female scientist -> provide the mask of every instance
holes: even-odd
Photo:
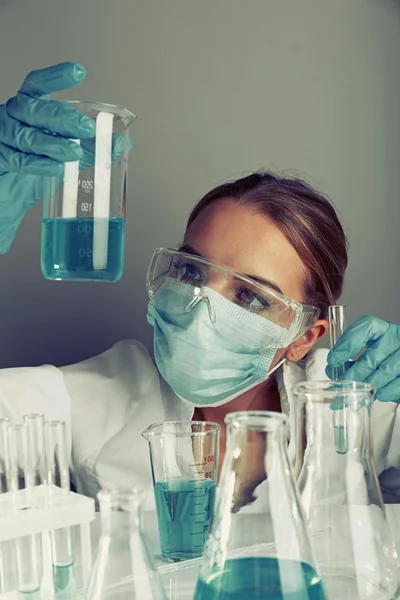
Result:
[[[50,366],[0,370],[0,415],[15,419],[24,413],[43,412],[47,418],[67,420],[71,431],[73,476],[78,490],[92,496],[103,482],[132,486],[150,480],[147,444],[140,434],[151,422],[167,420],[209,420],[223,424],[225,415],[234,410],[266,409],[290,414],[292,385],[300,380],[325,378],[330,368],[341,365],[367,347],[346,373],[346,379],[370,382],[376,389],[374,450],[377,469],[385,489],[400,493],[400,479],[395,476],[400,465],[400,421],[397,408],[400,401],[400,326],[372,317],[361,317],[348,329],[331,352],[312,348],[327,331],[327,309],[340,298],[348,258],[344,233],[333,207],[321,194],[298,179],[283,179],[266,171],[214,188],[195,206],[189,218],[183,244],[177,251],[156,250],[149,269],[148,286],[149,297],[148,320],[154,329],[155,368],[145,348],[138,341],[123,341],[98,357],[59,369]],[[27,210],[41,198],[42,177],[63,173],[63,162],[79,160],[82,148],[70,140],[93,136],[93,122],[61,102],[49,100],[49,94],[75,85],[85,77],[85,69],[76,63],[64,63],[28,74],[19,92],[0,108],[0,253],[7,253],[17,229]],[[221,461],[225,446],[225,431],[222,426]]]

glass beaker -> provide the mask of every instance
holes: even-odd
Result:
[[[196,421],[174,421],[153,424],[141,434],[149,443],[161,551],[163,558],[171,562],[201,557],[213,514],[218,472],[219,444],[220,427],[217,423]]]
[[[98,552],[91,574],[86,595],[87,600],[102,600],[106,599],[125,600],[166,600],[160,580],[152,562],[141,532],[141,507],[144,497],[144,491],[139,489],[126,490],[120,489],[100,490],[98,497],[100,508],[102,529]]]
[[[326,600],[325,592],[312,550],[304,514],[300,502],[297,488],[287,454],[287,418],[282,414],[265,411],[248,411],[228,414],[225,420],[227,427],[227,448],[223,463],[214,516],[209,536],[206,542],[202,564],[195,593],[194,600],[237,600],[241,599],[298,600]]]
[[[399,565],[396,551],[387,523],[385,510],[372,456],[372,425],[371,420],[374,390],[370,384],[345,381],[335,382],[324,380],[297,384],[294,389],[296,417],[298,421],[296,428],[299,472],[298,483],[302,501],[307,517],[313,545],[329,598],[345,600],[391,600],[397,598],[400,591]],[[332,418],[334,410],[346,411],[347,448],[345,453],[338,453]]]
[[[63,176],[45,178],[44,185],[41,257],[41,266],[44,277],[53,280],[118,281],[122,275],[124,260],[126,190],[128,154],[130,147],[129,127],[136,117],[127,109],[109,104],[72,101],[68,103],[78,111],[90,117],[95,121],[96,129],[94,137],[75,141],[81,145],[83,156],[80,161],[65,163]]]

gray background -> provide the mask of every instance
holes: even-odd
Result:
[[[145,270],[154,247],[179,243],[190,208],[208,189],[226,179],[240,176],[263,166],[302,175],[329,195],[339,210],[350,240],[350,261],[344,297],[350,321],[361,314],[373,314],[400,323],[399,290],[399,240],[400,208],[398,182],[400,147],[400,3],[392,0],[105,0],[0,0],[0,102],[14,94],[28,71],[66,60],[81,61],[89,71],[86,82],[58,98],[93,99],[125,105],[139,116],[131,131],[136,145],[131,155],[125,273],[120,284],[54,283],[43,280],[39,265],[41,206],[37,205],[25,220],[9,255],[0,257],[0,365],[67,364],[101,351],[117,340],[136,337],[150,344],[152,332],[146,323]]]

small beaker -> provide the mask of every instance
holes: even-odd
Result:
[[[153,424],[141,434],[149,443],[161,552],[164,559],[172,562],[201,557],[213,514],[218,474],[219,442],[220,427],[217,423],[196,421],[174,421]]]
[[[223,463],[214,516],[209,536],[206,542],[202,564],[195,593],[194,600],[260,599],[283,600],[326,600],[324,588],[312,550],[305,518],[287,453],[287,418],[283,415],[265,410],[229,413],[225,419],[227,427],[227,448]]]
[[[52,280],[118,281],[122,276],[124,259],[127,165],[130,146],[129,128],[136,116],[123,107],[100,103],[71,101],[67,103],[95,121],[96,131],[91,139],[73,140],[81,145],[84,157],[79,161],[65,163],[63,176],[45,178],[44,182],[41,263],[42,272],[45,278]]]
[[[400,574],[397,553],[389,529],[382,497],[372,455],[372,416],[374,389],[370,384],[346,381],[334,382],[325,380],[300,383],[295,386],[294,391],[297,424],[295,430],[297,453],[298,483],[302,501],[307,517],[313,545],[329,598],[344,600],[395,600],[400,592]],[[346,452],[338,452],[332,416],[335,410],[346,412]]]
[[[104,600],[108,599],[123,600],[165,600],[165,595],[157,572],[153,564],[141,532],[141,508],[144,497],[144,490],[138,489],[105,489],[98,493],[101,516],[101,525],[102,529],[98,552],[91,574],[86,595],[87,600]]]

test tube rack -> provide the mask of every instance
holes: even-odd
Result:
[[[93,499],[61,488],[51,484],[45,484],[39,486],[0,494],[0,543],[34,534],[40,534],[42,542],[43,566],[43,576],[41,590],[41,598],[46,600],[54,597],[50,539],[50,533],[58,529],[79,527],[80,534],[81,558],[80,562],[81,572],[76,574],[80,582],[80,586],[84,591],[87,585],[92,565],[90,533],[90,523],[95,517],[95,504]],[[14,593],[0,594],[0,598],[18,598],[17,589]]]

